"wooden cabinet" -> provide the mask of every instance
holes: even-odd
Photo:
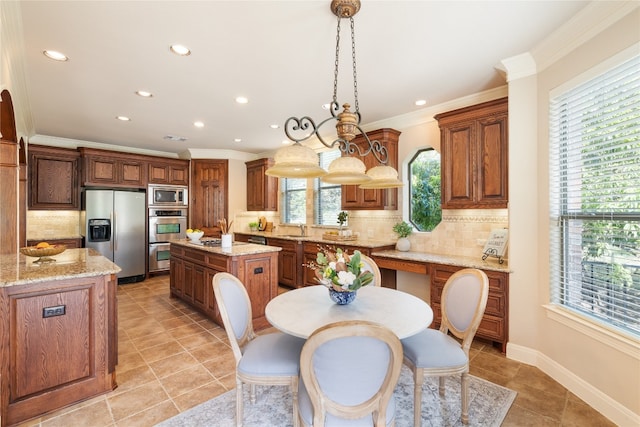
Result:
[[[148,166],[148,171],[147,175],[149,184],[156,184],[179,185],[187,186],[189,182],[189,160],[171,159],[154,159],[149,161]]]
[[[278,211],[278,178],[265,175],[265,171],[274,164],[273,159],[265,158],[252,161],[246,162],[247,176],[247,211]]]
[[[105,276],[75,278],[0,288],[1,326],[0,358],[2,362],[0,376],[3,380],[1,391],[1,413],[2,425],[15,425],[29,419],[112,390],[115,386],[115,366],[117,362],[117,321],[116,278],[114,274]]]
[[[18,232],[19,228],[18,207],[19,200],[18,187],[19,174],[18,161],[18,144],[12,100],[9,91],[3,89],[0,95],[0,183],[2,183],[2,191],[0,191],[0,219],[1,223],[0,242],[0,254],[14,254],[18,252]]]
[[[489,279],[489,293],[485,312],[477,332],[475,336],[490,340],[500,345],[502,351],[506,352],[506,345],[508,341],[508,283],[509,277],[508,273],[484,270]],[[464,268],[460,267],[447,265],[433,264],[430,269],[431,283],[430,292],[431,304],[434,314],[433,328],[439,328],[442,316],[441,311],[441,297],[442,291],[447,280],[453,273]]]
[[[241,255],[225,255],[198,249],[189,248],[179,245],[171,244],[170,271],[170,291],[172,296],[182,299],[220,325],[223,326],[212,288],[212,280],[214,275],[219,272],[229,272],[241,280],[248,292],[251,301],[254,329],[261,329],[270,326],[265,316],[265,308],[268,302],[277,295],[278,251]]]
[[[283,248],[278,254],[278,281],[280,285],[291,287],[302,287],[302,281],[298,279],[302,277],[303,247],[302,241],[271,238],[267,238],[267,245]]]
[[[193,160],[191,163],[192,169],[191,174],[190,209],[190,218],[189,223],[192,228],[209,228],[218,227],[218,221],[227,218],[228,212],[228,160]]]
[[[507,208],[508,194],[508,98],[502,98],[474,106],[436,115],[441,131],[442,209],[493,208]]]
[[[76,210],[80,209],[79,184],[78,176],[79,170],[79,154],[77,150],[36,145],[28,145],[29,188],[28,207],[32,210]]]
[[[383,209],[394,210],[398,208],[398,192],[397,188],[389,189],[362,189],[355,185],[342,185],[342,210],[379,210]],[[378,140],[387,150],[388,159],[387,165],[398,169],[398,141],[400,132],[389,128],[386,128],[366,133],[371,141]],[[380,162],[376,159],[373,153],[370,153],[361,159],[364,163],[367,170],[375,166],[381,166]],[[355,138],[352,142],[360,146],[363,151],[368,149],[368,143],[364,137],[361,135]]]
[[[114,152],[110,151],[85,148],[79,148],[82,158],[82,186],[103,186],[114,187],[145,188],[147,184],[147,177],[146,172],[148,160],[145,157],[129,153]]]

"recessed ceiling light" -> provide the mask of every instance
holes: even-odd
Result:
[[[191,54],[191,53],[190,49],[182,45],[181,45],[175,44],[177,45],[172,45],[170,46],[170,50],[174,53],[181,56],[187,56]]]
[[[64,61],[68,61],[69,59],[67,56],[62,53],[56,51],[50,50],[46,50],[42,52],[44,53],[43,54],[49,58],[54,60],[64,62]]]
[[[129,117],[125,116],[116,116],[116,119],[122,121],[131,121],[131,119]]]
[[[238,143],[242,141],[242,139],[240,138],[236,138],[235,137],[234,142]]]
[[[248,103],[248,99],[246,97],[240,96],[235,98],[236,102],[240,104],[244,104]]]
[[[203,128],[204,127],[204,123],[201,121],[196,121],[193,123],[195,127],[199,128]]]
[[[153,96],[154,95],[150,92],[142,90],[137,90],[139,91],[134,92],[138,95],[142,97],[149,98]]]
[[[422,99],[420,100],[415,101],[415,105],[418,106],[423,106],[427,104],[427,100]]]
[[[272,124],[271,123],[270,128],[274,129],[278,129],[279,127],[279,125],[277,124]]]

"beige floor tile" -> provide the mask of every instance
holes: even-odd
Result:
[[[155,380],[134,389],[109,397],[108,402],[116,422],[128,417],[141,411],[145,408],[149,408],[169,399],[169,397],[163,388],[159,381]]]
[[[116,394],[120,394],[124,392],[138,387],[144,384],[157,380],[157,378],[151,369],[147,364],[145,364],[120,373],[118,366],[116,368],[116,372],[118,387],[111,393]]]
[[[177,338],[176,340],[184,347],[189,350],[203,345],[210,344],[215,344],[220,343],[220,340],[208,331],[203,331],[195,334]]]
[[[167,330],[169,330],[188,325],[195,323],[192,318],[186,315],[182,315],[178,317],[174,317],[167,319],[159,321],[160,324]]]
[[[560,425],[559,421],[541,415],[523,408],[518,405],[514,404],[510,409],[503,422],[501,427],[559,427]]]
[[[134,348],[135,352],[131,353],[121,354],[118,355],[117,374],[121,374],[131,369],[146,365],[146,363],[141,354]]]
[[[165,332],[167,331],[162,331],[162,332],[140,337],[136,337],[133,341],[137,349],[141,351],[147,348],[156,346],[166,344],[170,342],[175,342],[175,338],[170,335]]]
[[[218,357],[201,363],[209,370],[209,372],[217,378],[221,378],[235,371],[235,359],[229,351],[229,356],[223,357]]]
[[[167,332],[175,338],[179,338],[199,333],[204,330],[198,323],[192,323],[170,330]]]
[[[173,340],[162,344],[140,350],[141,355],[147,363],[166,358],[173,355],[184,352],[185,350],[177,341]]]
[[[518,393],[514,403],[526,409],[557,421],[560,421],[566,404],[566,397],[562,397],[557,395],[548,393],[527,385],[514,381],[507,382],[507,387]]]
[[[576,397],[569,397],[561,422],[561,427],[613,427],[616,425],[591,407]]]
[[[208,370],[198,363],[197,365],[175,373],[159,380],[171,398],[174,398],[200,387],[202,384],[206,384],[215,380]]]
[[[137,413],[121,420],[120,420],[115,424],[119,427],[146,427],[153,426],[162,421],[177,415],[179,412],[174,403],[169,400],[168,401],[164,401],[154,406],[144,409]]]
[[[185,351],[180,353],[169,356],[169,357],[154,361],[149,363],[149,365],[158,378],[162,378],[183,370],[191,368],[200,364],[192,355]]]
[[[113,424],[114,420],[105,399],[101,400],[88,406],[79,407],[79,408],[62,414],[53,418],[42,421],[42,427],[58,427],[81,426],[107,426]]]
[[[213,381],[209,383],[183,394],[172,399],[177,406],[181,412],[182,412],[227,392],[227,389],[222,384],[217,381]]]
[[[210,360],[222,358],[228,358],[233,359],[234,357],[232,352],[230,348],[224,343],[220,341],[212,342],[190,349],[190,353],[201,363]]]

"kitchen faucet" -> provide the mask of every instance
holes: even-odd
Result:
[[[301,230],[301,236],[305,236],[306,234],[306,225],[304,224],[299,224],[299,226]]]

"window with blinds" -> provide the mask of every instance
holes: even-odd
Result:
[[[317,225],[326,225],[333,226],[338,225],[337,217],[341,209],[341,184],[331,184],[323,182],[319,177],[314,180],[314,223]],[[331,162],[342,155],[339,149],[319,153],[320,161],[320,165],[323,169],[327,170]]]
[[[307,178],[280,178],[281,192],[281,211],[282,209],[281,219],[282,223],[301,224],[306,224],[306,198]]]
[[[550,207],[551,211],[550,250],[550,281],[551,303],[560,305],[600,323],[640,338],[640,57],[636,56],[596,77],[556,96],[552,96],[550,107]]]

